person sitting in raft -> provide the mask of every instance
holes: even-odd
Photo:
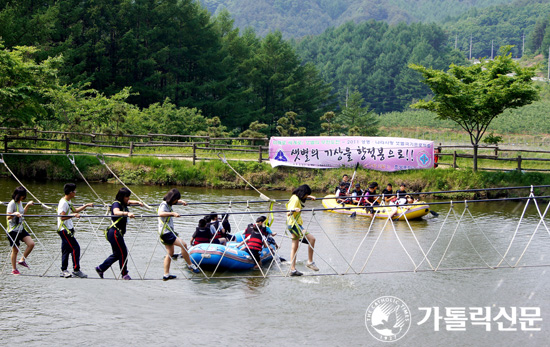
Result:
[[[369,215],[371,215],[375,212],[373,207],[379,205],[380,196],[377,196],[376,187],[377,189],[378,185],[375,181],[369,185],[367,192],[365,194],[365,203],[366,209]]]
[[[348,190],[346,186],[346,183],[342,181],[340,184],[340,188],[337,190],[336,194],[339,198],[336,199],[337,203],[342,204],[348,204],[352,202],[351,198],[348,198]]]
[[[67,183],[64,187],[64,197],[60,199],[57,210],[58,217],[58,229],[57,231],[62,241],[62,257],[61,272],[60,277],[68,278],[72,276],[83,278],[87,278],[87,275],[80,270],[80,247],[75,237],[75,232],[72,219],[73,217],[77,218],[81,217],[79,213],[88,207],[94,207],[93,203],[89,203],[77,208],[72,205],[71,200],[76,197],[76,185],[73,183]],[[72,274],[67,270],[69,255],[71,256],[73,264],[73,270]],[[68,213],[73,212],[73,214]]]
[[[195,231],[189,243],[193,246],[203,243],[207,243],[218,244],[220,243],[218,239],[214,238],[214,233],[213,235],[209,227],[207,227],[207,219],[199,219],[198,226]]]
[[[320,271],[313,260],[314,248],[316,240],[314,236],[310,234],[303,227],[303,221],[301,217],[301,211],[307,199],[315,200],[316,198],[311,195],[311,188],[305,183],[294,190],[290,199],[286,206],[288,211],[287,214],[287,228],[292,236],[290,276],[300,276],[303,274],[295,269],[296,261],[296,257],[299,245],[300,242],[309,244],[308,251],[308,260],[307,267],[315,271]]]
[[[29,266],[25,261],[33,249],[35,244],[30,235],[24,228],[24,220],[23,216],[27,211],[29,207],[34,205],[34,201],[30,201],[23,207],[22,202],[26,199],[27,191],[24,187],[17,187],[12,195],[12,200],[8,203],[6,215],[8,224],[8,228],[6,231],[10,246],[12,249],[11,253],[12,275],[19,275],[20,273],[17,268],[16,263],[24,267],[29,268]],[[26,248],[18,262],[17,261],[17,256],[19,251],[20,241],[22,241],[26,244]]]
[[[382,191],[383,199],[383,201],[387,204],[388,204],[392,201],[394,201],[398,198],[395,195],[394,191],[393,193],[393,188],[391,183],[388,183],[386,188]]]
[[[174,229],[173,217],[181,217],[178,213],[173,211],[172,206],[178,204],[187,205],[186,201],[180,200],[181,194],[178,189],[173,188],[164,196],[163,200],[158,209],[158,226],[161,242],[165,245],[167,253],[164,262],[164,272],[163,281],[174,279],[178,276],[170,275],[170,266],[172,258],[174,255],[174,246],[180,247],[182,258],[186,261],[188,269],[196,273],[200,272],[196,265],[191,262],[186,243],[180,238],[178,236]]]
[[[406,189],[406,187],[404,183],[402,183],[401,182],[399,190],[397,190],[396,195],[397,199],[405,197],[407,194],[405,187]]]
[[[359,205],[364,204],[363,198],[364,192],[361,188],[360,183],[356,183],[355,185],[355,189],[353,190],[351,194],[352,198],[352,203]]]
[[[260,226],[256,223],[257,224],[249,224],[246,230],[245,235],[245,239],[239,243],[236,247],[247,252],[254,260],[256,264],[253,269],[256,270],[261,266],[261,252],[264,246],[269,247],[264,236],[262,235],[260,227],[262,222],[261,221]]]
[[[272,248],[272,250],[275,250],[279,248],[279,247],[274,238],[277,234],[277,233],[272,231],[270,227],[264,224],[267,219],[267,217],[263,216],[261,216],[256,219],[256,224],[259,228],[262,234],[267,242]],[[287,260],[280,256],[279,255],[279,260],[280,262],[284,262]],[[248,226],[246,230],[245,228],[245,237],[248,230]]]
[[[212,234],[218,242],[220,244],[225,245],[230,235],[228,236],[225,229],[224,230],[223,223],[218,219],[218,215],[216,212],[212,212],[209,216],[209,221],[207,224],[207,226],[210,230]]]
[[[346,174],[345,173],[342,177],[342,181],[340,182],[344,182],[347,192],[349,192],[350,188],[349,176]],[[335,193],[337,196],[337,192],[341,187],[340,183],[339,185],[335,187]]]
[[[127,222],[128,218],[135,218],[135,215],[128,210],[128,206],[134,205],[143,206],[143,204],[139,201],[130,200],[131,192],[128,188],[123,187],[119,189],[115,197],[115,200],[111,206],[110,211],[112,216],[112,223],[106,231],[105,235],[111,246],[113,253],[101,264],[95,268],[100,278],[104,278],[104,272],[108,270],[118,259],[120,267],[123,280],[131,280],[131,278],[128,274],[127,263],[128,251],[124,239],[127,228]]]
[[[225,234],[225,239],[226,237],[227,241],[234,241],[234,237],[235,236],[231,235],[231,226],[229,220],[229,213],[228,215],[227,213],[222,215],[221,220],[222,226],[224,230]]]

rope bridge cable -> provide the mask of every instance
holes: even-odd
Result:
[[[146,208],[151,209],[153,208],[147,204],[137,195],[116,175],[106,163],[104,157],[103,158],[103,159],[98,156],[100,155],[97,155],[97,157],[101,164],[103,164],[114,177],[138,199]]]
[[[52,208],[44,204],[34,195],[33,195],[31,191],[24,186],[24,185],[11,170],[8,166],[4,160],[3,155],[4,154],[0,154],[0,161],[6,168],[18,183],[24,188],[25,188],[28,193],[42,206],[47,209],[51,209]]]
[[[471,212],[468,207],[468,203],[499,201],[526,201],[527,203],[519,223],[521,224],[528,205],[530,204],[531,200],[537,205],[537,209],[540,219],[537,228],[544,224],[548,232],[550,235],[550,231],[546,225],[544,218],[546,215],[549,208],[547,207],[543,214],[538,207],[537,199],[541,199],[550,198],[547,196],[535,196],[531,193],[528,197],[514,198],[489,199],[481,200],[474,200],[468,201],[468,200],[456,202],[440,202],[436,204],[451,204],[451,208],[449,209],[449,213],[453,212],[458,221],[457,226],[455,229],[447,247],[436,268],[430,271],[442,271],[441,265],[457,231],[459,226],[464,223],[466,214],[467,213],[472,218]],[[251,211],[248,207],[246,211],[228,211],[227,214],[235,216],[240,214],[243,218],[248,214],[252,219],[252,215],[263,213],[287,213],[287,210],[273,211],[274,210],[264,211]],[[419,269],[419,266],[427,259],[429,263],[428,257],[433,246],[440,234],[446,222],[445,221],[434,242],[428,251],[424,253],[419,244],[418,239],[414,238],[421,250],[424,256],[423,260],[417,265],[409,254],[409,256],[415,267],[413,271],[424,271]],[[314,222],[319,225],[324,233],[326,234],[321,224],[317,219],[315,213],[321,210],[348,209],[349,208],[336,208],[318,209],[315,208],[311,209],[303,209],[302,212],[312,211],[311,217],[307,225],[308,229],[312,222]],[[453,204],[464,203],[465,205],[465,210],[459,218],[453,208]],[[99,216],[89,215],[87,216],[81,216],[82,219],[87,218],[89,224],[93,218],[107,218],[113,216],[103,215]],[[325,262],[338,274],[339,272],[328,262],[309,244],[307,245],[312,248],[314,253]],[[479,253],[468,237],[468,235],[465,235],[470,243],[483,262],[487,265],[487,263]],[[25,217],[60,217],[57,215],[25,215]],[[272,275],[268,273],[269,269],[260,276],[247,276],[250,277],[262,277],[264,278],[278,275]],[[520,259],[526,251],[534,236],[538,229],[536,229],[531,236],[529,242],[524,250]],[[153,217],[158,218],[158,215],[149,215],[135,216],[139,218],[144,218]],[[371,226],[365,237],[358,248],[357,253],[361,246],[361,245],[368,235],[372,227],[374,219],[372,219]],[[499,265],[504,261],[506,261],[506,254],[505,254],[502,261],[495,267],[487,266],[490,268],[503,268]],[[205,213],[197,214],[181,214],[181,216],[203,216]],[[397,236],[402,248],[407,252],[407,250],[398,236]],[[368,258],[360,272],[364,274],[364,270],[368,262]],[[353,260],[347,264],[349,270],[355,258],[355,254]],[[369,255],[369,259],[376,246],[376,242]],[[393,222],[387,218],[384,228],[387,224]],[[393,232],[397,235],[397,231],[393,225]],[[491,247],[498,253],[495,247],[491,243]],[[412,228],[407,219],[407,224],[411,230]],[[140,275],[140,278],[146,279],[145,272],[142,278]],[[329,241],[336,247],[332,241],[329,236]],[[483,236],[490,242],[486,234]],[[135,237],[133,245],[136,243],[137,237]],[[517,233],[517,229],[514,235],[513,241]],[[134,261],[134,265],[138,270],[138,267]],[[377,241],[377,243],[380,237],[379,234]],[[519,265],[519,260],[518,262],[515,266]],[[184,277],[187,277],[184,272]],[[0,214],[5,216],[7,214]],[[206,276],[200,278],[204,279]],[[43,274],[46,275],[47,271]],[[370,271],[365,273],[371,273]],[[329,273],[324,275],[330,275]],[[448,219],[449,214],[446,219]],[[37,237],[35,233],[35,237]],[[148,265],[149,267],[150,261]]]
[[[539,188],[549,188],[549,185],[541,185],[537,186],[530,186],[508,187],[478,189],[460,190],[439,191],[423,192],[414,192],[408,193],[405,195],[433,195],[438,194],[461,193],[472,193],[482,191],[518,190],[522,189]],[[288,201],[288,199],[269,199],[267,200],[252,200],[234,201],[232,200],[228,201],[196,202],[188,202],[188,205],[217,205],[240,204],[251,204],[266,203],[266,201],[275,202],[279,203]],[[501,201],[508,200],[527,199],[524,197],[516,197],[512,198],[479,199],[471,200],[465,200],[469,202]],[[331,197],[319,197],[315,200],[333,200],[339,198],[353,197],[351,196],[345,196],[339,197],[333,196]],[[429,205],[448,204],[448,202],[430,202]],[[57,203],[42,203],[42,205],[53,206],[57,206]],[[149,204],[146,206],[159,206],[160,204],[155,203],[153,204]],[[536,198],[548,198],[548,196],[540,196]],[[371,195],[374,196],[383,196],[384,194]],[[77,207],[81,205],[76,204],[73,206]],[[7,203],[0,202],[0,203],[5,204]]]
[[[538,199],[550,199],[550,195],[538,196],[534,196],[509,198],[489,199],[469,200],[421,203],[405,204],[401,204],[398,206],[437,205],[463,204],[474,203],[508,201],[531,200]],[[248,211],[250,212],[242,211],[228,213],[231,215],[254,214],[283,213],[287,213],[289,210],[261,210],[259,211]],[[322,211],[345,210],[357,209],[355,207],[333,207],[329,208],[323,208],[301,209],[302,212]],[[61,215],[51,214],[40,214],[36,215],[26,214],[25,217],[62,217]],[[180,214],[181,217],[190,217],[203,216],[206,214],[204,213],[196,213]],[[79,218],[100,218],[113,217],[115,216],[97,215],[86,215]],[[155,214],[149,215],[145,215],[141,214],[139,218],[156,218],[159,216]],[[378,207],[374,207],[375,211],[379,209]],[[5,216],[8,214],[0,214],[0,216]]]
[[[73,166],[78,172],[82,178],[88,186],[98,199],[98,200],[102,202],[102,204],[106,207],[108,207],[107,203],[101,198],[89,183],[86,179],[85,177],[79,169],[75,161],[74,155],[73,154],[71,159],[71,155],[67,154],[67,156],[69,160]]]

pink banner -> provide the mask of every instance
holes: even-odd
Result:
[[[358,162],[363,168],[381,171],[395,171],[415,169],[428,169],[434,167],[434,154],[433,141],[403,138],[377,137],[335,136],[313,137],[274,137],[270,138],[269,157],[272,166],[288,166],[318,168],[354,167]]]

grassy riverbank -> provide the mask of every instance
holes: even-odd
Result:
[[[246,183],[241,179],[225,164],[220,161],[202,161],[193,166],[191,161],[183,160],[147,158],[106,158],[107,165],[127,184],[139,184],[206,187],[215,188],[247,188]],[[532,172],[524,173],[516,171],[500,172],[479,172],[474,174],[469,170],[458,170],[438,168],[431,170],[419,170],[390,173],[358,169],[356,180],[365,187],[369,182],[376,181],[383,187],[388,183],[398,184],[402,182],[406,183],[409,191],[431,191],[536,185],[550,185],[550,174]],[[317,194],[331,192],[338,183],[344,173],[352,176],[354,168],[325,170],[281,167],[273,168],[267,163],[231,161],[231,165],[244,177],[257,188],[263,190],[291,190],[301,184],[308,183]],[[80,175],[65,156],[13,156],[5,155],[5,162],[20,179],[29,179],[71,181],[81,180]],[[76,164],[88,181],[115,182],[114,178],[107,168],[99,162],[97,158],[92,156],[76,156]],[[473,198],[473,196],[456,195],[451,198]],[[10,175],[4,167],[0,172],[4,176]],[[520,196],[526,192],[518,192]]]

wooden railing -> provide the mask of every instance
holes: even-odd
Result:
[[[533,169],[523,167],[524,163],[529,161],[550,162],[550,151],[538,150],[527,150],[508,148],[503,148],[496,146],[478,146],[478,159],[485,159],[499,161],[515,162],[516,166],[515,169],[521,171],[550,171],[550,169],[541,168]],[[434,154],[440,158],[448,156],[452,157],[452,163],[437,163],[440,165],[447,165],[456,169],[458,168],[457,159],[460,158],[473,158],[473,146],[455,146],[438,144],[440,145],[435,148],[439,148],[439,153]],[[549,154],[548,158],[525,157],[521,153],[528,153]],[[490,168],[484,168],[480,167],[479,170],[496,171],[508,170],[510,169]],[[503,156],[503,153],[513,153],[519,153],[512,157]],[[458,153],[456,149],[462,149],[462,152],[467,151],[472,151],[472,154],[466,153]],[[451,149],[453,153],[447,153],[445,149]],[[492,154],[487,154],[488,151]],[[481,151],[484,154],[480,154]]]
[[[204,136],[165,134],[148,134],[144,135],[88,133],[52,131],[43,131],[31,128],[0,128],[0,132],[4,132],[3,139],[3,153],[18,152],[60,152],[77,154],[82,152],[82,147],[102,149],[111,149],[116,150],[117,154],[122,151],[124,155],[133,156],[146,156],[190,158],[194,165],[197,160],[210,160],[218,158],[199,156],[200,154],[209,153],[213,151],[222,151],[226,153],[254,153],[250,158],[256,157],[259,163],[269,159],[264,156],[268,153],[268,145],[269,139],[265,138],[237,137],[227,137],[219,138]],[[139,153],[139,149],[146,148],[164,148],[167,153]],[[190,148],[189,153],[177,152],[185,148]]]

